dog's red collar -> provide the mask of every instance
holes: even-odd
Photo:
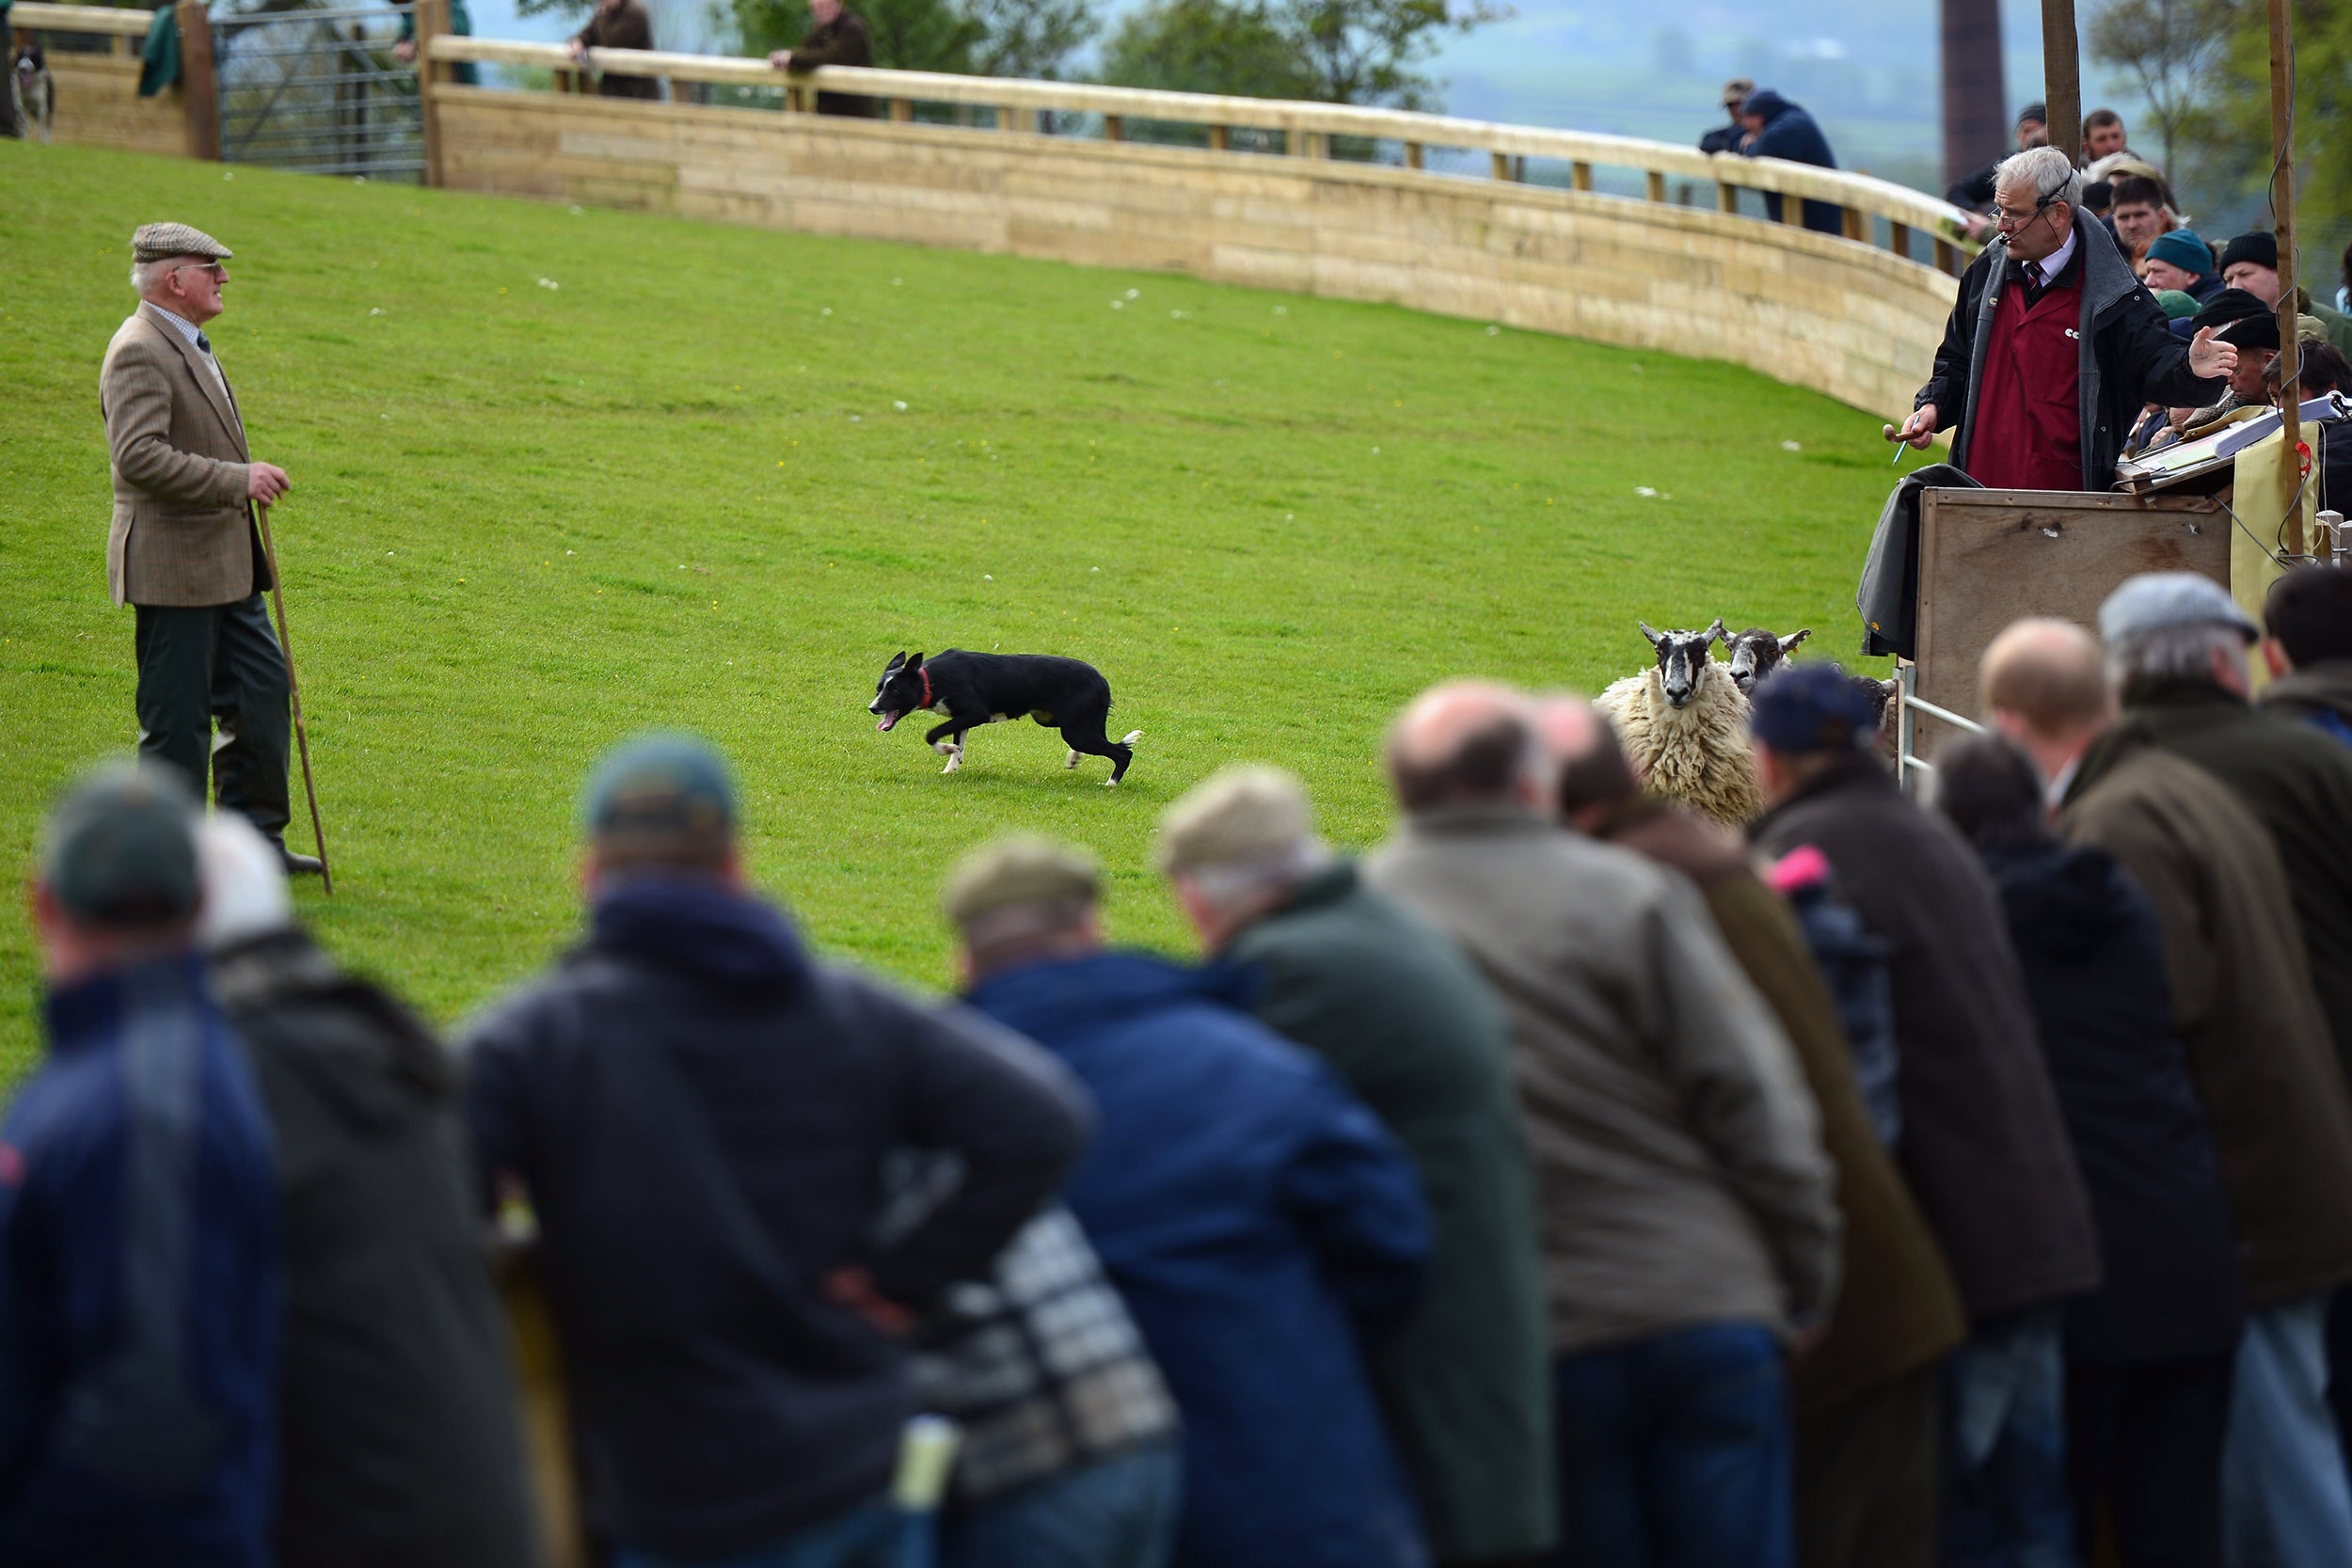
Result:
[[[932,705],[933,698],[927,666],[919,666],[917,672],[922,681],[923,689],[923,700],[921,705],[926,711]]]

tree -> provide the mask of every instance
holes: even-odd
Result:
[[[1444,32],[1463,32],[1510,13],[1492,0],[1153,0],[1123,20],[1105,48],[1104,80],[1119,85],[1225,94],[1420,108],[1435,103],[1438,86],[1413,68],[1431,55]]]
[[[2158,132],[2167,175],[2174,175],[2178,135],[2200,102],[2211,92],[2215,73],[2227,53],[2232,22],[2226,0],[2114,0],[2091,18],[2087,34],[2092,60],[2126,71],[2137,85]],[[2265,55],[2265,114],[2267,102]]]
[[[2220,18],[2221,42],[2186,99],[2177,131],[2189,150],[2183,160],[2199,173],[2206,196],[2249,195],[2265,199],[2272,164],[2267,7],[2260,0],[2208,0]],[[2352,8],[2336,0],[2297,0],[2294,6],[2296,176],[2299,232],[2309,237],[2339,232],[2343,214],[2352,211],[2352,166],[2342,154],[2352,142]],[[2305,282],[2332,276],[2335,255],[2308,253],[2312,263]]]
[[[1264,0],[1152,0],[1123,19],[1104,48],[1102,78],[1112,85],[1169,90],[1267,98],[1312,98],[1317,83],[1310,62],[1270,14]]]
[[[1059,77],[1070,55],[1099,33],[1103,24],[1089,0],[963,0],[964,12],[982,30],[973,56],[973,67],[979,74],[1001,77],[1052,80]]]

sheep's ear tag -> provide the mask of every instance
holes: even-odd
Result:
[[[1648,626],[1646,623],[1637,622],[1638,628],[1654,648],[1662,645],[1667,640],[1665,635]]]

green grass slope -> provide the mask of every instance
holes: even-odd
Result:
[[[683,726],[715,737],[741,770],[754,876],[796,911],[821,947],[933,988],[951,981],[934,890],[954,857],[996,831],[1037,828],[1089,843],[1112,868],[1109,922],[1121,941],[1187,945],[1149,859],[1156,813],[1223,761],[1275,758],[1302,771],[1335,842],[1375,843],[1390,816],[1375,752],[1388,717],[1426,682],[1461,672],[1593,689],[1648,657],[1633,624],[1814,626],[1817,655],[1852,646],[1851,582],[1888,476],[1875,419],[1740,370],[1416,315],[1177,280],[0,141],[0,442],[10,501],[0,535],[0,863],[29,866],[46,803],[78,771],[134,745],[132,620],[104,592],[109,480],[94,382],[106,341],[129,309],[127,236],[151,218],[195,222],[238,251],[215,340],[261,456],[288,467],[296,488],[275,516],[338,893],[301,892],[304,912],[333,949],[450,1021],[542,963],[575,929],[573,799],[595,755],[642,725]],[[863,706],[891,653],[947,647],[1069,653],[1098,663],[1118,693],[1113,728],[1147,731],[1126,787],[1106,791],[1103,761],[1065,773],[1057,737],[1028,723],[977,731],[964,770],[944,779],[915,723],[878,736]],[[0,917],[0,1068],[20,1067],[38,1044],[37,959],[21,899]]]

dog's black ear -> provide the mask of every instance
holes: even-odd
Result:
[[[918,652],[913,655],[907,661],[907,669],[913,670],[920,667],[924,663],[925,654]]]
[[[886,666],[886,673],[898,670],[906,663],[906,652],[901,651],[891,658]]]

